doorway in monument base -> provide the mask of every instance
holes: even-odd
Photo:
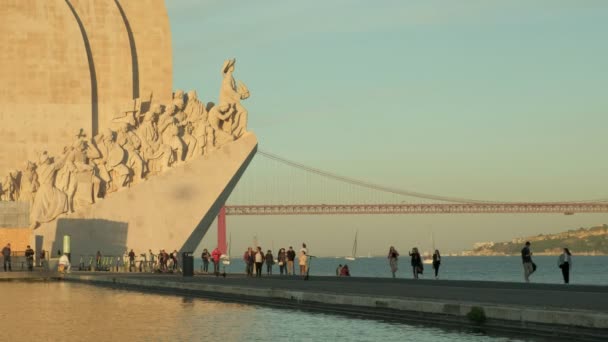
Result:
[[[70,237],[72,267],[77,267],[82,256],[84,262],[88,263],[89,257],[94,257],[99,250],[103,256],[123,256],[127,248],[126,244],[128,229],[128,222],[122,222],[99,219],[80,219],[60,218],[57,222],[57,227],[51,249],[52,257],[57,257],[57,250],[63,251],[63,237],[68,234]]]

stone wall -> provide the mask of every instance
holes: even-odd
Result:
[[[27,228],[0,228],[0,246],[4,247],[7,243],[11,243],[11,250],[14,252],[21,252],[25,251],[27,245],[31,245],[32,231]]]
[[[79,128],[91,129],[91,81],[86,53],[81,33],[72,13],[64,0],[0,0],[0,71],[0,165],[0,176],[4,177],[9,169],[24,168],[26,160],[37,160],[39,151],[45,149],[59,152],[63,146],[72,140]]]
[[[0,176],[5,176],[10,169],[23,169],[27,160],[35,161],[44,149],[53,154],[61,153],[63,147],[72,143],[80,128],[93,135],[105,128],[120,111],[132,108],[134,98],[152,95],[156,103],[167,103],[172,97],[172,56],[169,20],[163,0],[0,0],[0,85]]]

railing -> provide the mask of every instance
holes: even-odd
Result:
[[[337,215],[366,214],[492,214],[541,213],[553,213],[570,215],[576,213],[608,213],[608,202],[599,202],[597,203],[479,203],[400,204],[377,204],[329,205],[325,204],[313,205],[226,205],[226,215]]]

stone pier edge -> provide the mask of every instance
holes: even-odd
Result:
[[[189,293],[212,299],[222,298],[237,302],[250,302],[246,299],[260,299],[262,306],[266,300],[289,303],[294,307],[306,306],[306,308],[325,306],[329,308],[345,308],[344,312],[333,310],[337,313],[352,314],[363,317],[391,319],[391,315],[396,314],[395,320],[406,316],[406,320],[456,327],[465,327],[486,329],[510,334],[526,332],[533,335],[566,338],[570,336],[582,341],[602,341],[608,334],[608,313],[591,311],[517,306],[499,306],[495,304],[447,301],[434,301],[426,299],[400,298],[381,296],[365,296],[354,294],[342,294],[272,288],[264,289],[241,286],[218,285],[194,282],[181,282],[170,279],[165,280],[83,275],[65,275],[64,280],[103,286],[118,287],[143,291],[156,291],[177,294]],[[473,307],[482,307],[488,320],[484,325],[478,326],[468,320],[467,315]]]

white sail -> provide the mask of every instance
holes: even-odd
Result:
[[[357,247],[358,241],[357,243],[358,230],[357,230],[355,235],[352,252],[351,256],[345,257],[346,260],[354,261],[356,258]]]
[[[228,253],[227,255],[223,255],[221,256],[222,262],[222,264],[226,266],[229,265],[230,265],[230,261],[231,239],[231,235],[230,233],[228,244]]]

